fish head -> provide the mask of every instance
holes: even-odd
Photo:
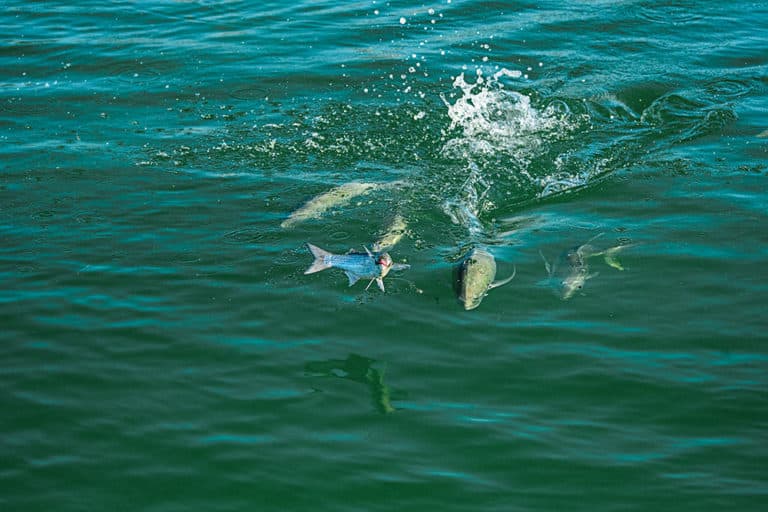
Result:
[[[561,281],[561,296],[564,301],[569,299],[578,292],[582,290],[587,278],[587,274],[583,272],[574,272]]]
[[[393,261],[391,257],[388,253],[382,253],[377,257],[375,261],[380,270],[382,278],[386,276],[392,267],[393,265]]]
[[[492,255],[481,249],[473,249],[462,262],[459,268],[457,279],[457,291],[459,300],[464,303],[464,310],[471,310],[478,307],[487,293],[495,277],[496,271],[496,264]]]

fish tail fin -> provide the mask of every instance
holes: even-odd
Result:
[[[333,254],[310,243],[306,243],[307,247],[315,258],[314,262],[312,264],[303,274],[312,274],[332,267],[331,263],[327,262],[326,257]]]
[[[505,279],[493,282],[490,286],[489,289],[496,288],[504,285],[512,281],[516,275],[516,266],[513,266],[513,271],[512,275]]]
[[[625,269],[622,263],[619,261],[617,256],[619,252],[625,249],[633,247],[639,244],[629,244],[625,245],[622,245],[610,248],[605,251],[603,255],[605,263],[611,267],[621,271]]]

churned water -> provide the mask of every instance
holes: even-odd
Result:
[[[4,510],[328,510],[500,511],[615,510],[764,510],[768,501],[768,272],[768,8],[764,2],[666,1],[483,2],[478,0],[408,1],[260,1],[33,2],[8,0],[0,13],[0,271],[1,335],[0,507]],[[338,253],[370,247],[396,221],[403,238],[388,251],[411,268],[386,277],[387,292],[348,283],[339,270],[303,275],[312,260],[306,241]],[[498,280],[517,272],[513,282],[489,291],[479,308],[466,312],[453,293],[453,269],[474,246],[495,256]],[[352,181],[366,192],[340,197],[294,223],[288,217],[308,201]],[[575,276],[583,280],[567,295],[561,282]]]

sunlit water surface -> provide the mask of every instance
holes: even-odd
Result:
[[[4,510],[419,510],[463,511],[560,510],[765,510],[768,481],[767,211],[768,101],[768,9],[763,2],[639,1],[601,2],[361,1],[9,2],[0,13],[0,271],[1,335],[0,507]],[[370,247],[398,217],[408,225],[391,255],[412,268],[386,277],[387,291],[353,285],[337,269],[304,276],[312,260],[305,241],[338,253]],[[490,290],[477,309],[465,311],[455,296],[452,271],[472,247],[483,247],[495,256],[499,279],[517,273],[512,283]],[[380,184],[366,193],[284,228],[280,224],[313,197],[350,182]],[[571,269],[567,252],[590,242],[583,286],[565,300],[561,284]],[[621,245],[614,261],[603,253]]]

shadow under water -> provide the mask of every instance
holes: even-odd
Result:
[[[393,412],[397,409],[392,405],[390,389],[384,382],[385,370],[380,370],[374,367],[376,360],[368,358],[355,354],[351,354],[345,359],[331,359],[323,361],[308,362],[305,366],[305,375],[313,377],[332,377],[350,380],[367,386],[370,394],[371,402],[376,410],[382,414],[388,414]]]

